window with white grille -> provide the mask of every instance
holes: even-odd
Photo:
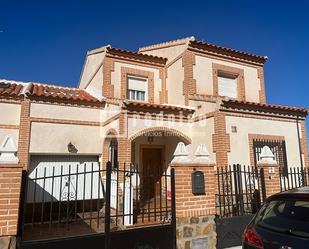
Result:
[[[132,100],[145,101],[147,100],[148,96],[148,82],[146,78],[142,78],[134,77],[130,76],[129,78],[128,76],[128,99]]]
[[[235,75],[223,73],[219,73],[218,76],[218,95],[232,98],[237,98],[237,76]]]

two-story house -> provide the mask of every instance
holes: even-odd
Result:
[[[89,51],[86,56],[78,88],[63,87],[31,82],[18,82],[0,79],[0,143],[4,141],[0,149],[0,163],[5,164],[18,160],[23,167],[32,170],[37,167],[60,164],[105,162],[109,160],[120,165],[125,162],[132,163],[142,171],[163,170],[172,162],[177,144],[182,141],[186,146],[185,161],[195,160],[195,154],[200,145],[205,145],[202,153],[207,154],[210,161],[220,166],[231,164],[255,165],[259,159],[261,148],[267,144],[273,152],[278,163],[284,167],[309,166],[305,124],[308,109],[267,104],[265,97],[264,66],[267,57],[252,54],[199,41],[193,37],[142,47],[137,53],[107,46]],[[12,151],[17,154],[15,159],[12,155]]]
[[[143,47],[137,52],[128,51],[107,46],[89,51],[86,56],[78,88],[74,88],[33,82],[24,82],[0,79],[0,168],[21,167],[28,170],[29,177],[50,177],[61,168],[61,177],[69,172],[70,165],[83,165],[94,170],[108,161],[112,161],[112,166],[121,168],[125,163],[137,168],[140,173],[159,175],[169,170],[169,165],[176,162],[187,163],[200,162],[220,167],[232,164],[238,164],[256,166],[260,158],[262,148],[266,145],[271,149],[275,161],[282,167],[309,167],[305,120],[309,109],[267,104],[265,96],[264,66],[267,57],[252,54],[199,41],[192,37],[181,39]],[[160,178],[141,178],[143,189],[149,190],[142,193],[141,199],[150,199],[157,194],[156,185]],[[10,216],[12,220],[0,226],[0,235],[16,234],[16,217]],[[18,210],[19,194],[10,194],[8,202],[13,202],[10,211],[17,216]],[[197,208],[202,214],[210,203],[202,199]],[[13,183],[2,192],[18,190],[18,186]],[[0,212],[9,213],[7,207],[0,207]],[[212,212],[214,208],[214,196],[211,200]],[[213,186],[206,199],[215,191]],[[44,189],[44,182],[39,186]]]

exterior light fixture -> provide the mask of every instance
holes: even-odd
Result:
[[[70,141],[67,146],[69,152],[72,153],[77,153],[78,151],[76,147],[75,148],[75,144],[74,146]]]
[[[147,139],[148,143],[151,144],[153,143],[154,139],[154,137],[152,136],[148,136]]]

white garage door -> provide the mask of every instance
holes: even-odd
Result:
[[[103,188],[99,162],[97,156],[32,156],[29,171],[28,179],[27,202],[39,202],[84,200],[97,199],[103,198]]]

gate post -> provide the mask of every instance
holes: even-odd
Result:
[[[19,234],[18,235],[19,225],[19,216],[23,214],[20,213],[20,201],[24,197],[21,196],[22,168],[19,164],[0,164],[0,248],[2,249],[15,248],[16,244],[16,238]]]
[[[103,249],[110,249],[110,204],[111,186],[111,177],[112,169],[111,162],[107,162],[106,165],[106,187],[105,206],[105,215],[104,219],[105,223],[105,248]]]
[[[279,192],[280,192],[280,179],[279,168],[278,164],[267,164],[263,163],[262,165],[261,163],[257,165],[259,169],[263,169],[262,173],[264,176],[261,180],[262,187],[263,189],[263,185],[262,181],[264,180],[264,184],[265,188],[263,195],[263,199]]]
[[[174,163],[170,166],[175,170],[175,191],[176,197],[175,201],[176,205],[176,225],[177,247],[180,248],[186,248],[190,249],[196,247],[214,249],[216,248],[216,240],[215,221],[214,221],[216,210],[216,190],[217,186],[216,169],[216,165],[204,163]],[[204,184],[204,188],[205,192],[194,193],[192,186],[193,184],[194,172],[200,172],[199,176],[204,176],[205,181],[199,181],[200,184]]]
[[[171,202],[172,214],[172,218],[173,236],[173,248],[171,249],[175,249],[177,248],[176,231],[176,201],[175,184],[175,170],[173,167],[171,170],[171,187],[172,197]]]

